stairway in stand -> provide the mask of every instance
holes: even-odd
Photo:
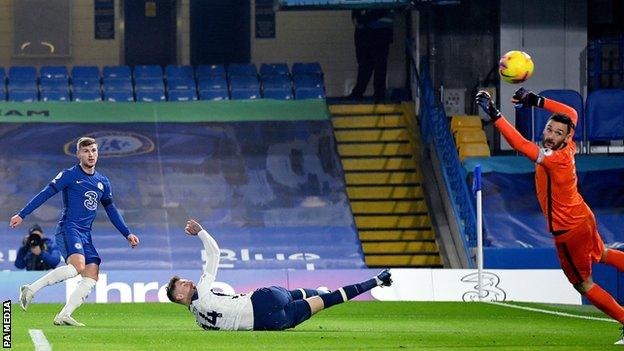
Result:
[[[442,267],[442,263],[421,185],[421,171],[414,156],[421,142],[409,131],[407,119],[413,118],[407,105],[331,105],[332,122],[344,171],[348,195],[364,253],[366,262],[369,267]]]

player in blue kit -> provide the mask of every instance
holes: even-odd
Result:
[[[342,303],[378,286],[388,286],[392,285],[391,274],[387,269],[368,281],[342,287],[332,292],[323,292],[312,289],[299,289],[290,291],[282,287],[275,286],[262,288],[246,294],[229,295],[214,292],[211,287],[215,279],[220,256],[220,250],[215,240],[194,220],[188,220],[185,229],[187,235],[198,236],[202,242],[206,252],[206,262],[203,268],[203,273],[196,286],[193,281],[176,276],[172,277],[166,288],[168,297],[172,302],[185,305],[195,317],[199,326],[206,330],[282,330],[295,327],[323,309]]]
[[[57,193],[62,191],[63,207],[56,231],[56,242],[67,264],[56,268],[34,282],[21,287],[19,300],[21,308],[26,311],[29,304],[37,292],[44,287],[64,281],[80,274],[82,279],[61,311],[54,318],[54,325],[85,326],[72,318],[71,314],[82,304],[95,285],[98,278],[100,258],[92,242],[91,229],[99,202],[103,205],[108,216],[112,223],[134,248],[140,243],[138,237],[130,232],[122,217],[113,203],[111,186],[108,178],[99,173],[95,169],[98,157],[98,148],[95,138],[83,137],[77,141],[77,156],[79,164],[62,171],[17,214],[10,219],[10,227],[15,228],[21,224],[24,218]]]

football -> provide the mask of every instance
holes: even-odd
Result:
[[[516,51],[510,51],[501,57],[499,64],[499,73],[501,78],[507,83],[516,84],[524,82],[533,75],[534,65],[530,55],[522,51],[514,50]]]

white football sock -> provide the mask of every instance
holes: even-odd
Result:
[[[88,277],[83,277],[79,283],[74,291],[69,298],[66,304],[63,308],[59,313],[60,316],[67,315],[71,315],[84,301],[95,286],[97,282],[93,279]]]
[[[29,285],[29,289],[34,293],[38,292],[41,289],[46,286],[55,284],[66,280],[74,277],[78,275],[78,273],[73,265],[69,264],[64,266],[58,267],[51,271],[46,274],[31,284]]]

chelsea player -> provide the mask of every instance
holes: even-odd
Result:
[[[391,274],[387,269],[368,281],[342,287],[332,292],[326,292],[310,289],[299,289],[290,291],[282,287],[276,286],[261,288],[247,294],[230,295],[217,293],[210,289],[215,279],[220,256],[220,251],[217,242],[193,219],[187,221],[185,232],[189,235],[199,237],[206,251],[206,262],[203,268],[203,273],[196,286],[191,280],[173,276],[166,288],[167,296],[172,302],[187,306],[194,315],[199,326],[206,330],[281,330],[292,328],[308,319],[314,314],[324,309],[347,301],[378,286],[388,286],[392,285]]]
[[[133,249],[140,243],[138,237],[130,232],[122,217],[113,203],[111,186],[108,178],[95,170],[98,157],[98,146],[95,139],[88,137],[82,137],[77,142],[76,148],[79,164],[62,171],[17,214],[10,219],[10,227],[15,228],[21,224],[24,218],[57,193],[62,191],[63,207],[56,231],[56,242],[67,264],[53,270],[34,282],[20,288],[19,302],[22,309],[26,310],[34,295],[43,287],[64,281],[80,274],[82,279],[61,311],[54,318],[54,325],[85,326],[70,316],[84,301],[95,285],[98,278],[100,258],[92,242],[91,229],[99,202],[103,205],[108,217],[116,228],[128,241]]]

